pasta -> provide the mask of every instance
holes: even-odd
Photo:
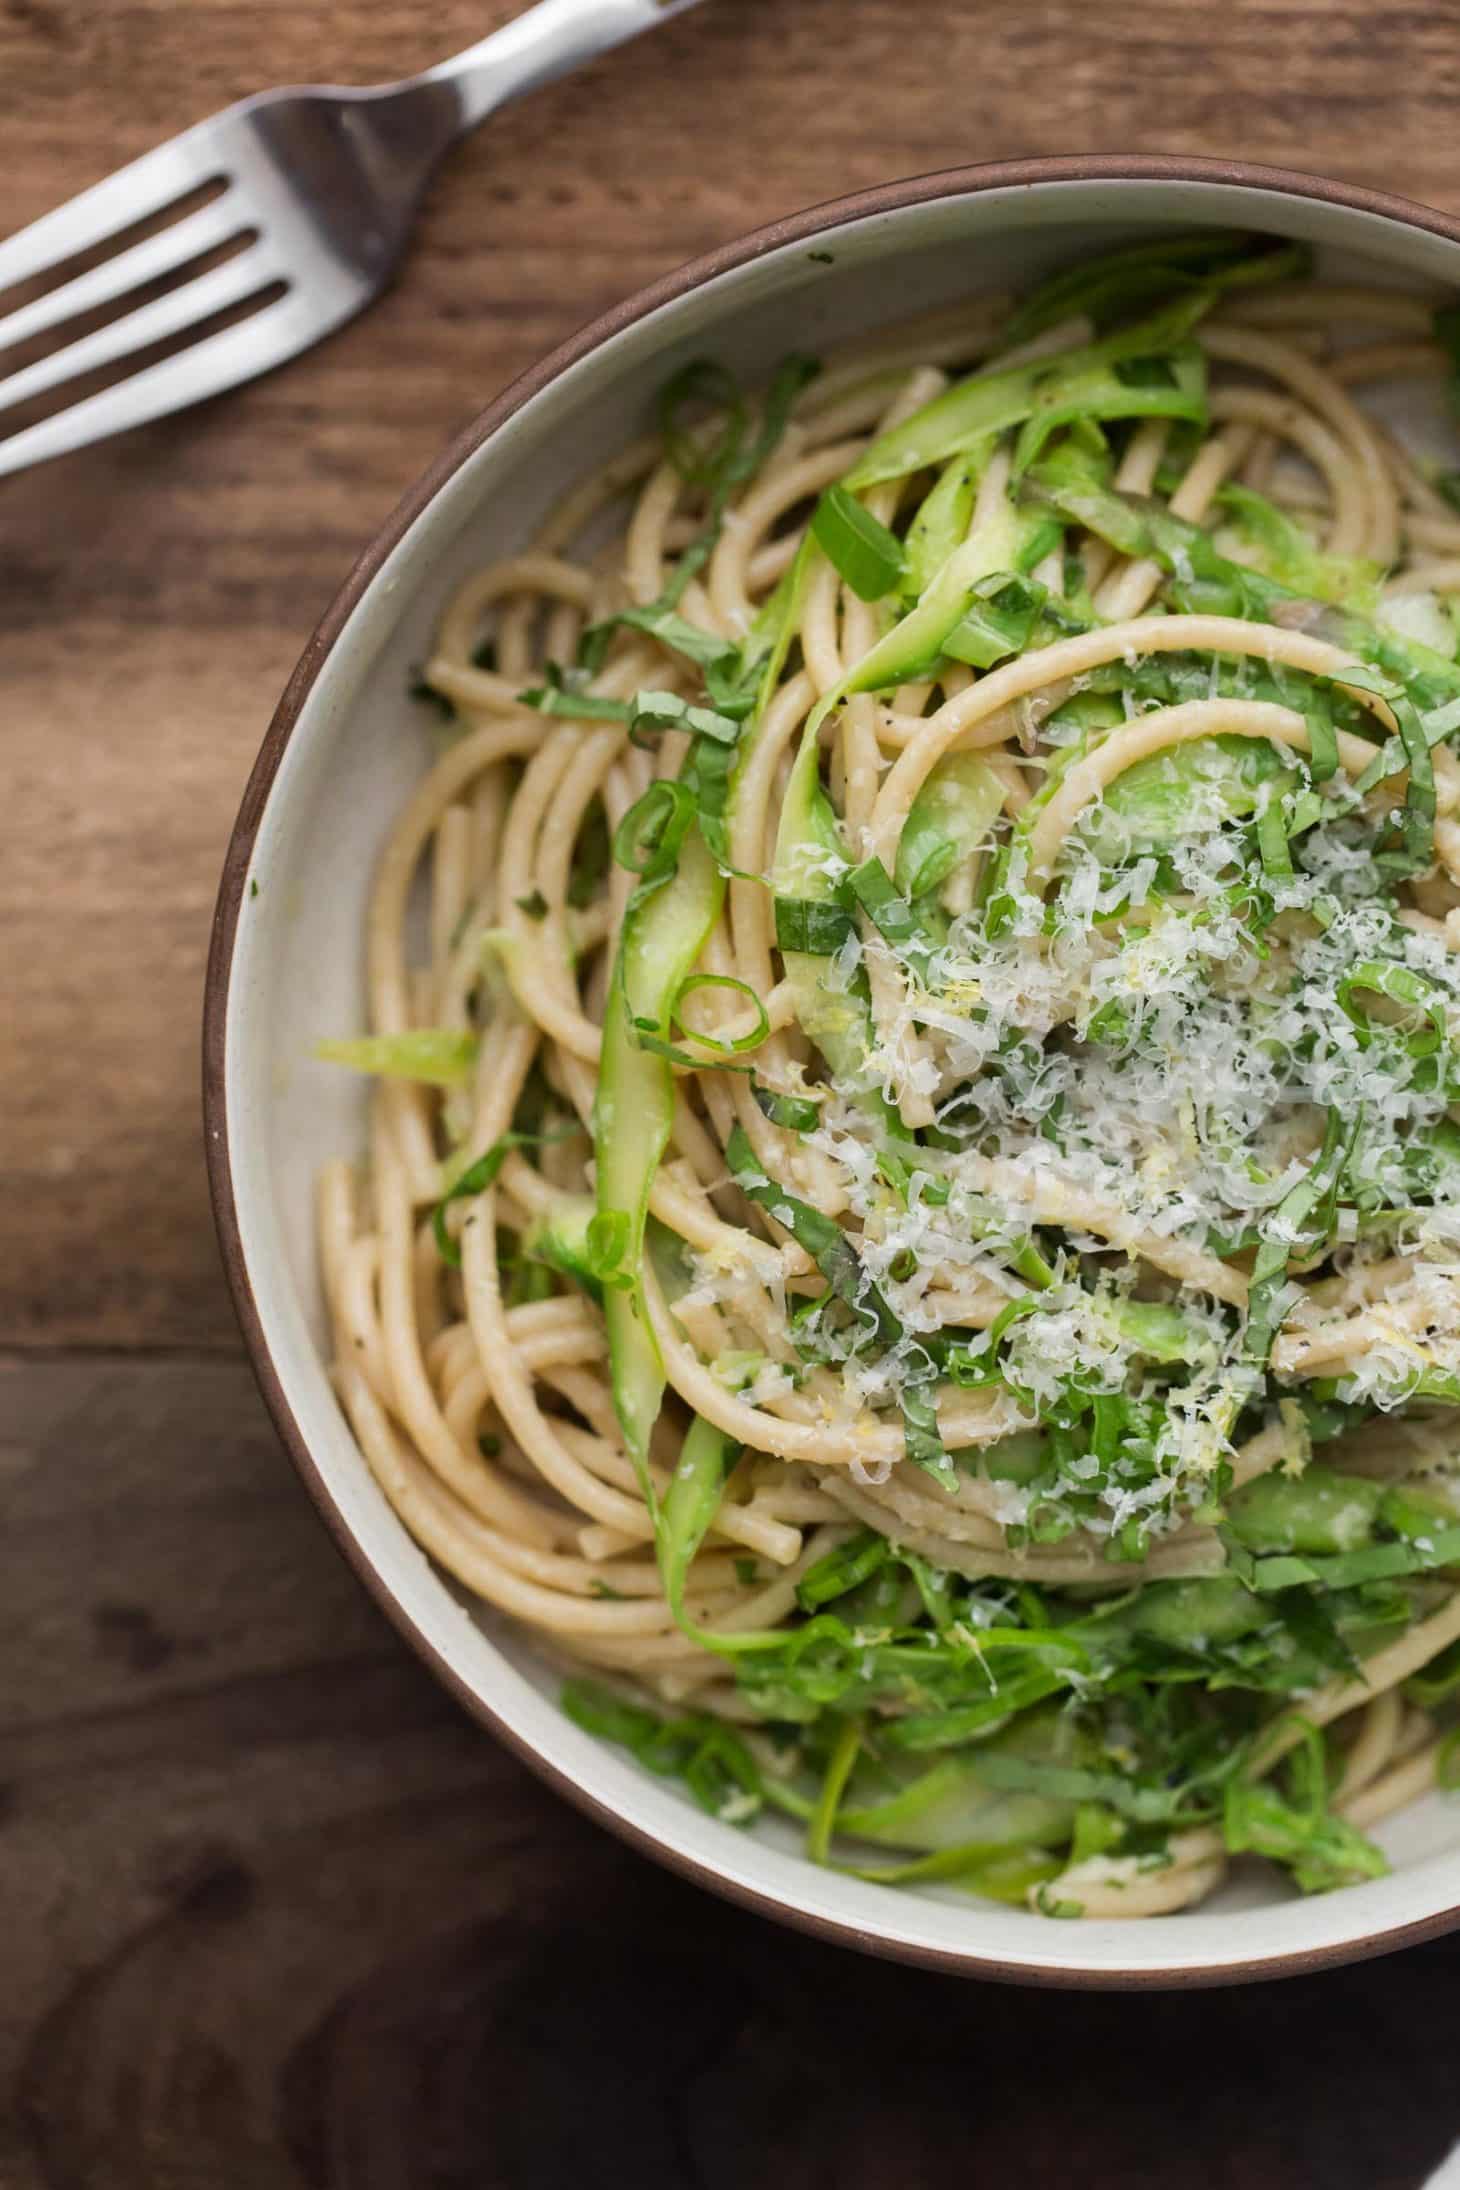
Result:
[[[366,934],[370,1033],[320,1050],[376,1077],[367,1164],[327,1170],[318,1219],[338,1391],[366,1460],[408,1529],[462,1586],[529,1629],[565,1670],[564,1707],[735,1823],[775,1809],[803,1822],[810,1857],[891,1881],[945,1880],[1051,1914],[1147,1915],[1191,1906],[1249,1853],[1318,1891],[1381,1871],[1371,1823],[1450,1777],[1460,1683],[1460,1060],[1459,522],[1444,477],[1398,445],[1363,408],[1372,383],[1452,370],[1453,321],[1411,294],[1315,282],[1298,249],[1209,232],[1126,248],[1015,300],[991,296],[816,367],[794,356],[754,395],[709,362],[676,375],[650,432],[568,498],[524,553],[487,565],[447,605],[420,690],[443,714],[438,754],[382,849]]]

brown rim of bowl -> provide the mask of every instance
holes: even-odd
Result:
[[[673,1871],[752,1911],[829,1941],[947,1973],[1014,1983],[1124,1990],[1216,1985],[1297,1975],[1417,1944],[1460,1926],[1460,1905],[1344,1943],[1216,1968],[1118,1971],[1039,1968],[970,1952],[905,1945],[808,1912],[718,1872],[630,1822],[544,1758],[497,1715],[427,1639],[358,1544],[325,1486],[275,1368],[245,1264],[233,1191],[225,1075],[225,1044],[231,965],[247,870],[269,792],[301,709],[344,625],[391,551],[443,486],[492,433],[565,370],[648,314],[729,270],[847,222],[942,198],[1065,182],[1133,181],[1224,184],[1376,215],[1460,243],[1460,220],[1392,195],[1292,170],[1234,161],[1166,156],[1073,156],[1033,158],[948,169],[843,196],[747,233],[675,269],[584,326],[510,384],[458,435],[410,489],[359,558],[310,639],[278,705],[248,781],[227,850],[212,927],[203,1018],[203,1084],[205,1147],[212,1204],[228,1283],[253,1370],[278,1433],[329,1531],[356,1574],[404,1638],[468,1712],[578,1809]]]

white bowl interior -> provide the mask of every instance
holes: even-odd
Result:
[[[363,596],[308,695],[265,804],[238,923],[227,1006],[225,1084],[233,1185],[246,1274],[281,1388],[343,1523],[420,1637],[527,1747],[649,1840],[782,1912],[836,1926],[849,1941],[1095,1981],[1206,1975],[1359,1944],[1460,1905],[1460,1805],[1438,1796],[1394,1819],[1380,1835],[1396,1866],[1393,1876],[1317,1900],[1296,1900],[1260,1877],[1242,1878],[1201,1909],[1172,1919],[1063,1924],[979,1902],[951,1890],[894,1891],[812,1867],[777,1822],[747,1833],[710,1820],[682,1793],[576,1729],[556,1708],[554,1676],[519,1632],[459,1594],[408,1537],[369,1475],[326,1380],[312,1224],[312,1181],[324,1160],[362,1145],[366,1094],[352,1076],[312,1061],[315,1041],[363,1025],[362,917],[371,873],[388,825],[431,757],[429,734],[404,694],[445,595],[474,565],[518,547],[562,490],[643,427],[655,388],[683,360],[709,351],[754,377],[791,347],[811,351],[989,286],[1025,283],[1051,267],[1140,230],[1210,224],[1250,226],[1313,242],[1327,271],[1405,282],[1460,284],[1460,249],[1443,238],[1366,211],[1223,184],[1128,179],[1002,187],[863,217],[749,261],[661,307],[583,357],[535,395],[457,470],[400,542]]]

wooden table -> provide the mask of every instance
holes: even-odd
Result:
[[[501,117],[441,177],[404,279],[364,322],[267,383],[0,489],[5,752],[0,984],[0,2160],[2,2189],[551,2190],[606,2182],[650,2190],[912,2190],[926,2182],[1414,2190],[1460,2130],[1451,2020],[1460,1941],[1286,1987],[1150,2000],[1034,1994],[938,1980],[802,1941],[675,1882],[579,1818],[460,1717],[356,1590],[292,1480],[244,1368],[215,1255],[200,1163],[196,1053],[202,967],[215,879],[236,800],[276,692],[354,551],[453,427],[573,324],[684,257],[786,209],[897,173],[1031,151],[1148,149],[1232,153],[1327,170],[1460,209],[1460,17],[1403,0],[1106,0],[719,0]],[[0,0],[1,229],[22,222],[195,117],[267,81],[400,75],[513,12],[504,1]]]

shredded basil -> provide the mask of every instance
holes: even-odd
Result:
[[[903,567],[903,551],[895,535],[844,488],[838,486],[827,491],[819,501],[811,521],[811,533],[843,579],[859,597],[870,602],[882,598],[899,582]]]

